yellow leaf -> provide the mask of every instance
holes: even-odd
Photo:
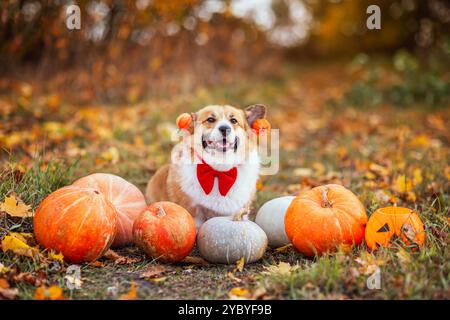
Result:
[[[102,158],[107,161],[111,162],[112,164],[116,164],[119,160],[120,159],[120,155],[118,149],[115,147],[111,147],[106,151],[104,151],[101,155]]]
[[[132,281],[130,285],[130,288],[128,293],[121,295],[122,296],[118,299],[121,300],[135,300],[137,297],[136,289],[134,281]]]
[[[412,187],[412,181],[408,179],[407,178],[405,175],[399,175],[395,180],[393,188],[397,191],[403,193],[407,193],[405,192],[411,191]]]
[[[289,250],[294,246],[292,244],[288,244],[286,245],[275,249],[276,252],[281,253],[287,252]]]
[[[9,272],[10,270],[10,268],[5,266],[4,264],[0,263],[0,274],[5,274]]]
[[[235,287],[231,289],[228,294],[230,298],[236,298],[249,297],[250,295],[249,289],[248,291],[247,289],[240,287]]]
[[[406,193],[406,198],[408,201],[415,202],[417,199],[416,194],[414,192],[410,191]]]
[[[423,179],[422,174],[422,172],[420,168],[418,168],[414,170],[413,175],[413,181],[414,185],[418,185],[422,183]]]
[[[369,171],[365,173],[365,175],[368,180],[374,180],[376,177],[377,176],[373,173]]]
[[[242,272],[245,264],[245,258],[243,257],[237,261],[235,270],[234,271]]]
[[[66,298],[63,294],[63,289],[58,286],[54,285],[49,287],[42,286],[36,289],[34,297],[35,300],[65,300]]]
[[[48,258],[51,260],[57,261],[61,263],[62,265],[64,262],[64,257],[62,253],[56,254],[52,249],[48,254]]]
[[[430,144],[430,138],[426,135],[422,135],[424,134],[416,136],[413,140],[412,138],[411,143],[410,141],[411,146],[417,147],[421,147],[425,148],[429,146]]]
[[[10,194],[12,195],[6,197],[3,202],[0,203],[0,211],[4,211],[5,212],[9,215],[13,217],[20,217],[22,218],[27,217],[31,217],[34,215],[31,211],[31,206],[25,204],[13,194]]]
[[[12,235],[9,235],[4,237],[1,243],[1,245],[3,252],[11,251],[16,254],[19,255],[24,256],[33,257],[38,253],[37,249],[30,247],[27,243],[23,241],[24,238],[20,239],[16,236]]]
[[[273,274],[286,275],[299,268],[298,264],[293,266],[288,263],[284,262],[279,262],[279,264],[277,265],[273,265],[266,267],[264,267],[267,271],[262,272],[265,274]]]
[[[150,281],[156,283],[164,282],[167,278],[168,277],[160,277],[156,278],[152,278],[147,280]]]

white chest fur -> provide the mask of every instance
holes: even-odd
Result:
[[[258,154],[255,150],[248,156],[248,161],[243,164],[237,166],[237,177],[235,182],[225,197],[219,193],[218,180],[216,177],[212,191],[207,195],[202,188],[197,178],[196,172],[197,168],[197,164],[189,164],[183,163],[177,164],[180,180],[179,182],[182,190],[189,196],[195,205],[199,205],[213,211],[222,216],[232,215],[237,213],[249,202],[251,197],[255,190],[260,168],[260,162]]]

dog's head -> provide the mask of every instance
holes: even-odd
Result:
[[[218,170],[224,170],[231,166],[245,162],[250,153],[256,151],[256,140],[252,134],[251,128],[254,121],[265,117],[266,113],[266,107],[259,104],[248,106],[245,110],[226,105],[211,105],[203,108],[192,115],[193,119],[193,133],[191,142],[194,150],[204,161],[213,166]]]

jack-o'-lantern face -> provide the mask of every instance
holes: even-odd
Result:
[[[388,247],[395,239],[400,239],[407,245],[414,245],[421,246],[425,239],[424,226],[418,215],[410,209],[401,207],[386,207],[384,208],[380,208],[371,215],[366,226],[365,234],[365,238],[367,245],[371,250],[375,250],[380,246]]]

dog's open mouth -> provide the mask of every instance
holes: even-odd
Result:
[[[227,152],[228,150],[232,150],[236,152],[238,145],[238,141],[239,143],[238,137],[235,138],[233,142],[230,142],[225,139],[217,141],[218,140],[210,140],[204,137],[202,137],[202,143],[203,149],[208,150],[214,150],[222,152]]]

